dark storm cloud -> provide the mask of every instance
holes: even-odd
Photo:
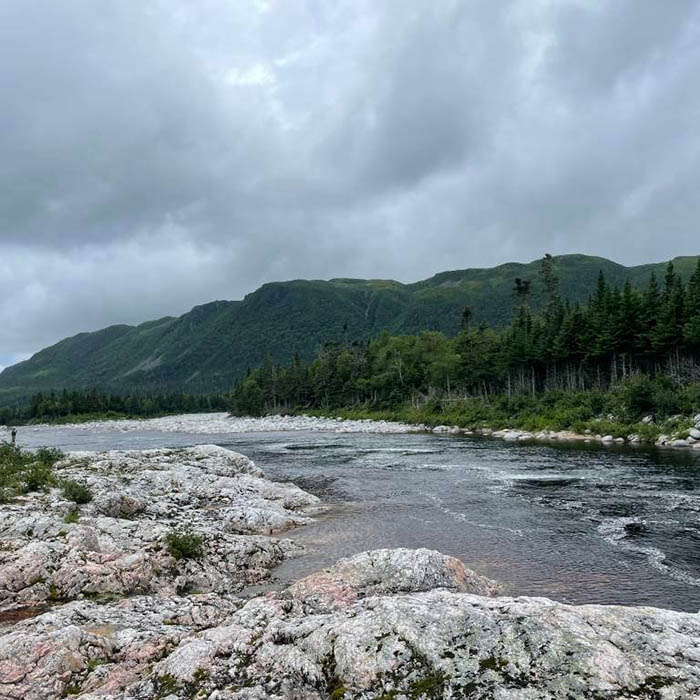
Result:
[[[588,252],[635,264],[698,251],[700,163],[700,1],[662,3],[633,0],[401,1],[178,1],[6,0],[0,8],[0,264],[0,366],[67,335],[119,322],[134,322],[181,311],[212,298],[238,298],[265,280],[295,277],[376,276],[413,280],[443,269],[496,264],[509,259],[530,260],[546,252]]]

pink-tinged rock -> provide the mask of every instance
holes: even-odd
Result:
[[[71,603],[16,624],[11,630],[0,635],[0,698],[18,700],[52,700],[62,697],[67,688],[80,690],[87,697],[122,698],[121,691],[147,677],[156,663],[168,657],[180,643],[196,634],[202,627],[195,619],[215,627],[241,606],[242,601],[228,597],[210,594],[186,598],[137,597],[104,606],[86,601]],[[190,626],[171,624],[175,618],[191,620]]]
[[[476,593],[482,595],[495,595],[500,589],[498,584],[468,569],[457,559],[428,549],[381,549],[362,553],[340,561],[331,569],[311,575],[292,585],[288,590],[292,596],[308,605],[333,608],[346,606],[363,597],[379,594],[426,591],[441,588],[455,591]]]
[[[193,681],[198,672],[209,671],[212,665],[212,660],[217,652],[217,644],[213,641],[202,639],[192,639],[181,643],[176,649],[155,667],[154,671],[156,676],[168,675],[184,683]]]
[[[0,662],[0,683],[8,685],[15,684],[26,676],[28,668],[18,661],[11,660],[7,660]]]
[[[112,646],[108,640],[85,631],[74,625],[48,630],[37,639],[36,635],[26,634],[24,625],[17,625],[16,629],[0,638],[0,670],[10,664],[11,675],[0,674],[0,697],[21,700],[43,700],[60,696],[73,678],[86,670],[90,659],[112,656]],[[19,663],[24,667],[21,675],[16,667]]]
[[[78,509],[79,523],[64,522],[64,516],[76,507],[65,500],[58,488],[30,495],[0,514],[0,539],[7,547],[0,552],[0,611],[36,605],[52,600],[73,600],[84,594],[128,595],[155,592],[171,595],[183,590],[231,592],[266,579],[269,569],[300,550],[291,541],[259,537],[310,521],[300,511],[318,504],[318,499],[292,484],[275,484],[261,478],[261,472],[247,457],[220,447],[203,445],[194,448],[73,454],[56,465],[59,477],[77,480],[90,486],[94,499]],[[202,557],[196,561],[176,560],[168,553],[166,538],[171,532],[190,529],[203,538]]]
[[[96,697],[105,698],[119,697],[122,690],[139,681],[140,677],[143,673],[143,668],[134,668],[132,669],[117,665],[98,667],[88,676],[81,686],[81,693],[90,693]]]
[[[262,595],[245,603],[214,594],[188,597],[138,597],[104,606],[86,602],[72,603],[16,625],[13,632],[0,636],[0,668],[11,681],[0,687],[0,697],[16,700],[57,700],[69,685],[80,689],[82,700],[151,700],[160,697],[230,700],[325,700],[337,690],[353,700],[376,700],[381,697],[426,697],[428,689],[434,698],[476,697],[503,700],[566,700],[579,697],[654,697],[677,700],[700,697],[700,615],[654,609],[598,605],[568,606],[542,598],[490,597],[461,592],[475,585],[490,593],[495,584],[472,574],[453,558],[425,550],[381,550],[343,560],[326,572],[306,578],[283,593]],[[206,629],[174,622],[201,619]]]

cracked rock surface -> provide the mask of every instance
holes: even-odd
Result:
[[[54,467],[58,478],[79,481],[89,486],[94,498],[77,510],[77,522],[65,522],[77,506],[64,499],[59,488],[30,494],[0,508],[0,612],[88,596],[121,596],[147,593],[180,594],[190,591],[230,593],[265,579],[268,570],[299,549],[289,540],[264,536],[310,521],[302,511],[318,504],[318,499],[293,485],[270,483],[247,457],[211,444],[192,448],[72,454]],[[202,558],[176,560],[164,545],[168,534],[185,530],[203,538]]]
[[[541,598],[498,597],[499,585],[465,568],[459,560],[430,550],[387,549],[361,553],[294,583],[285,590],[245,599],[237,595],[245,584],[264,578],[269,567],[293,550],[292,544],[265,534],[302,522],[317,499],[292,486],[267,483],[249,459],[220,448],[73,455],[59,465],[59,472],[89,484],[95,496],[72,525],[62,522],[68,507],[56,489],[1,508],[0,529],[4,545],[0,567],[3,614],[0,624],[0,699],[35,700],[75,697],[85,700],[329,700],[418,700],[453,699],[538,700],[687,699],[700,697],[700,615],[649,608],[593,605],[569,606]],[[162,545],[164,533],[189,522],[204,538],[203,559],[176,561]],[[22,605],[43,605],[46,609],[27,611]]]
[[[287,589],[248,600],[212,593],[183,596],[138,596],[107,605],[78,600],[14,625],[0,639],[0,697],[30,700],[74,695],[83,699],[112,698],[123,700],[206,698],[213,700],[373,699],[488,698],[511,700],[588,698],[604,700],[615,698],[694,699],[700,691],[700,620],[698,614],[615,606],[569,606],[541,598],[488,597],[498,589],[493,583],[468,571],[456,560],[433,551],[397,549],[362,553],[294,584]]]

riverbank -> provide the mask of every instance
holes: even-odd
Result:
[[[45,418],[39,419],[34,418],[27,420],[9,422],[9,426],[22,427],[40,425],[61,425],[85,423],[92,423],[112,421],[133,420],[145,420],[164,417],[173,415],[177,415],[181,412],[159,412],[144,416],[138,416],[126,413],[109,411],[105,412],[70,414],[49,419]]]
[[[529,417],[516,416],[507,421],[501,417],[474,423],[471,417],[457,412],[431,412],[424,409],[407,408],[392,410],[354,409],[256,417],[233,416],[227,413],[200,413],[163,416],[158,418],[97,420],[62,424],[65,429],[88,433],[100,430],[120,432],[145,431],[215,435],[266,432],[289,432],[312,431],[344,433],[366,433],[385,434],[425,432],[505,439],[509,441],[538,442],[578,442],[608,445],[623,444],[700,449],[700,414],[693,416],[674,416],[656,423],[651,416],[640,422],[632,423],[617,421],[613,416],[592,419],[578,425],[577,430],[559,428],[560,423],[554,420],[548,428],[528,429],[534,421]],[[20,443],[23,435],[33,434],[52,427],[51,423],[27,425],[20,428]],[[10,427],[0,425],[0,441],[10,439]],[[536,422],[547,425],[545,416]]]
[[[425,408],[404,407],[390,410],[377,410],[358,408],[310,412],[313,416],[340,419],[351,422],[373,420],[401,424],[436,433],[445,433],[459,435],[493,437],[516,441],[579,441],[588,443],[654,445],[661,447],[683,447],[700,449],[700,413],[693,416],[674,416],[656,423],[651,415],[641,421],[631,423],[618,420],[613,416],[593,418],[585,421],[578,421],[575,429],[561,427],[561,420],[549,419],[546,415],[533,419],[531,415],[505,417],[498,415],[491,418],[477,420],[470,414],[466,415],[460,411],[431,411]]]
[[[310,521],[304,512],[318,506],[318,499],[291,484],[277,484],[264,479],[260,470],[247,457],[211,444],[191,448],[101,452],[74,452],[54,463],[41,484],[21,483],[0,508],[0,612],[35,607],[79,597],[122,596],[144,593],[198,591],[235,592],[266,578],[268,570],[298,550],[292,541],[260,538]],[[26,479],[26,471],[17,478]]]
[[[63,428],[78,431],[91,432],[97,430],[112,430],[120,432],[143,430],[214,435],[219,434],[260,432],[288,432],[309,431],[355,433],[394,433],[417,432],[425,430],[425,425],[413,425],[403,422],[370,418],[348,419],[342,417],[302,415],[274,415],[262,417],[238,417],[222,412],[172,415],[158,418],[90,421],[71,424],[63,424]],[[45,428],[50,428],[52,424],[36,424],[24,427],[19,431],[20,438],[23,432],[35,432]],[[0,440],[9,438],[9,428],[6,426],[0,426]]]
[[[425,549],[380,549],[351,556],[278,592],[247,598],[241,593],[247,585],[264,581],[277,562],[299,553],[299,546],[285,536],[314,516],[321,503],[294,485],[270,483],[246,456],[219,447],[203,445],[195,448],[75,453],[54,464],[56,484],[0,507],[0,535],[5,546],[0,554],[0,696],[20,700],[51,700],[59,698],[130,700],[213,698],[224,700],[358,699],[425,700],[466,696],[504,699],[590,697],[692,698],[700,689],[700,615],[652,608],[592,605],[570,606],[542,598],[502,597],[499,584],[467,569],[458,559]],[[67,481],[83,484],[90,497],[77,504],[60,486]]]

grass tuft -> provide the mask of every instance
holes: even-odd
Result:
[[[203,538],[200,536],[188,531],[182,532],[171,532],[166,537],[166,545],[169,552],[176,560],[189,559],[200,559],[203,555]]]
[[[92,499],[92,493],[87,485],[73,480],[67,479],[62,482],[62,491],[65,498],[77,504],[84,504],[90,502]]]

